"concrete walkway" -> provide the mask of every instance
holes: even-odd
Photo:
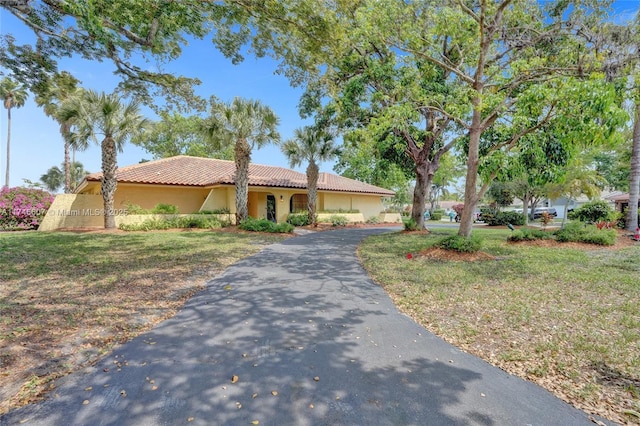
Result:
[[[475,425],[593,425],[586,414],[566,404],[538,386],[512,376],[440,340],[397,310],[387,295],[369,279],[355,256],[356,245],[365,236],[386,231],[379,228],[331,231],[301,235],[271,246],[233,265],[194,298],[175,317],[117,349],[97,365],[63,379],[49,400],[17,410],[0,418],[0,425]]]

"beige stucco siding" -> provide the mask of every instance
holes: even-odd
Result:
[[[114,205],[120,208],[124,208],[129,203],[138,205],[146,209],[151,209],[160,203],[173,205],[177,206],[180,213],[194,213],[200,211],[203,204],[209,194],[209,190],[204,188],[192,187],[157,186],[145,185],[137,185],[125,184],[119,183],[114,199]]]
[[[174,205],[178,207],[179,213],[194,213],[200,211],[202,206],[210,192],[209,188],[180,186],[153,185],[118,183],[116,192],[114,198],[114,207],[120,209],[125,208],[128,203],[137,205],[145,209],[151,209],[160,203]],[[83,194],[100,194],[100,182],[91,182],[80,192]]]
[[[334,193],[324,192],[323,194],[324,207],[317,210],[333,211],[336,210],[357,210],[362,213],[365,219],[366,220],[372,217],[377,217],[383,209],[381,198],[380,196],[372,195],[354,194]]]
[[[226,208],[235,213],[234,189],[229,187],[217,187],[211,189],[200,210],[211,211],[218,210]]]
[[[37,230],[42,231],[50,231],[62,228],[76,228],[99,227],[104,226],[103,207],[103,201],[101,195],[89,194],[61,194],[56,196]]]

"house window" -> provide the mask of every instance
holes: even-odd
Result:
[[[308,199],[307,194],[294,194],[290,200],[290,212],[307,212]]]

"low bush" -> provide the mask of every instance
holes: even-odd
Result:
[[[366,223],[369,224],[380,224],[381,222],[381,220],[379,216],[372,216],[366,220]]]
[[[286,222],[294,226],[305,226],[310,225],[309,216],[308,217],[308,212],[303,212],[305,213],[292,213],[288,215]]]
[[[130,202],[126,202],[125,205],[125,209],[128,215],[137,215],[148,214],[151,212],[147,209],[145,209],[138,205]]]
[[[146,231],[157,230],[178,229],[187,228],[210,229],[217,229],[221,228],[225,225],[218,219],[214,217],[198,217],[187,216],[183,217],[162,219],[152,219],[146,220],[141,223],[133,224],[120,224],[119,229],[126,231]]]
[[[526,228],[522,228],[515,231],[509,236],[507,240],[512,242],[525,241],[530,241],[542,239],[550,239],[554,238],[554,234],[537,229]]]
[[[293,232],[294,226],[288,223],[283,223],[277,224],[266,219],[260,219],[248,218],[240,223],[239,228],[243,230],[257,232],[280,233],[288,233]]]
[[[347,217],[340,215],[333,215],[328,218],[328,220],[334,227],[339,226],[345,226],[349,223]]]
[[[560,242],[580,242],[601,245],[611,245],[615,244],[617,237],[617,232],[613,229],[599,229],[593,225],[588,225],[578,222],[574,222],[568,224],[563,228],[555,232],[556,240]]]
[[[443,210],[433,210],[435,211],[431,212],[430,220],[436,221],[440,221],[443,218],[444,212]]]
[[[357,209],[343,209],[339,208],[341,209],[323,210],[318,212],[318,213],[329,214],[335,213],[350,214],[355,213],[359,213],[361,212]]]
[[[509,224],[516,226],[521,226],[525,224],[525,218],[524,214],[513,211],[500,211],[496,213],[487,212],[483,211],[481,217],[481,218],[487,225],[492,226],[505,226]]]
[[[54,199],[50,193],[39,189],[20,187],[3,187],[0,191],[0,230],[24,230],[37,229]]]
[[[404,221],[404,227],[405,231],[416,231],[421,229],[413,218],[410,218]]]
[[[569,213],[569,218],[573,220],[577,220],[588,223],[595,223],[601,221],[610,221],[617,220],[616,212],[612,209],[606,201],[602,200],[597,200],[585,204]]]
[[[152,210],[151,208],[151,213],[154,214],[178,214],[179,212],[178,207],[174,205],[161,203],[157,203]]]
[[[477,236],[472,236],[468,238],[463,237],[458,235],[453,235],[444,238],[436,243],[435,246],[446,250],[469,253],[471,253],[479,251],[482,245],[482,240]]]
[[[230,210],[227,208],[220,208],[222,209],[206,210],[200,211],[195,214],[230,214]]]

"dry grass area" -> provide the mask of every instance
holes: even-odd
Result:
[[[205,283],[227,266],[241,258],[257,252],[266,244],[281,240],[284,236],[237,232],[232,228],[221,231],[167,231],[147,233],[99,232],[75,233],[0,233],[0,365],[0,414],[19,406],[38,400],[52,385],[54,379],[96,361],[116,344],[125,342],[174,314],[190,296],[204,287]]]
[[[576,407],[622,424],[640,424],[640,244],[621,234],[616,245],[608,247],[550,241],[511,243],[506,242],[509,231],[473,231],[486,239],[481,253],[461,254],[434,248],[433,244],[448,234],[444,231],[417,235],[405,233],[370,238],[360,247],[360,256],[373,278],[385,288],[399,308],[430,330],[461,349],[478,356],[508,372],[539,384]],[[405,255],[413,252],[411,260]]]

